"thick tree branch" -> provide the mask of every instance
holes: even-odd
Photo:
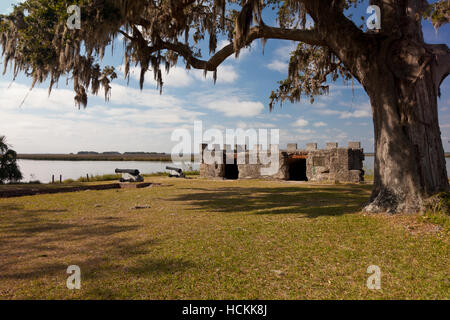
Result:
[[[360,59],[355,59],[355,56],[366,56],[368,49],[373,41],[373,36],[366,34],[355,25],[354,22],[347,18],[344,13],[341,1],[321,0],[302,0],[309,15],[313,18],[317,32],[322,35],[322,39],[326,42],[331,51],[337,56],[352,73],[354,77],[361,82],[364,76],[359,72],[362,66],[367,67],[367,62]]]
[[[252,27],[244,42],[243,47],[251,44],[254,40],[262,38],[265,39],[277,39],[298,41],[313,45],[326,46],[326,43],[319,37],[318,33],[312,30],[282,29],[263,25],[263,26]],[[178,43],[164,42],[161,42],[161,49],[165,49],[173,51],[183,56],[188,64],[194,68],[210,71],[215,71],[220,64],[227,58],[237,51],[236,50],[232,42],[217,52],[208,60],[202,60],[194,57],[192,50],[187,45],[177,42]],[[152,51],[157,48],[156,46],[154,47],[150,47]]]
[[[439,58],[437,64],[438,62],[438,66],[439,72],[437,76],[440,80],[439,85],[441,84],[450,73],[450,51],[448,50],[447,49],[447,54],[444,55]]]
[[[431,52],[434,57],[432,61],[433,65],[434,82],[439,96],[439,88],[441,84],[444,80],[450,73],[450,50],[447,45],[443,44],[435,44],[431,45],[429,44],[425,46]]]

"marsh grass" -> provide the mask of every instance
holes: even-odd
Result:
[[[76,180],[76,182],[91,182],[108,181],[112,181],[119,180],[121,177],[121,175],[117,174],[107,174],[103,175],[89,175],[89,179],[88,177],[81,177]],[[68,179],[63,182],[69,183],[73,183],[74,181],[75,180]]]
[[[6,199],[0,199],[0,298],[8,299],[291,299],[449,299],[449,235],[435,230],[436,224],[414,215],[366,215],[359,212],[362,205],[368,201],[371,185],[331,184],[252,180],[246,181],[212,181],[199,178],[187,179],[173,179],[159,176],[146,180],[160,184],[149,188],[90,191]],[[66,288],[67,267],[73,264],[80,266],[82,274],[82,289],[71,291]],[[382,272],[382,290],[373,291],[366,288],[367,266],[378,265]]]
[[[374,174],[373,169],[368,169],[364,167],[364,169],[363,167],[365,173],[364,176],[364,181],[369,182],[373,182],[374,180]]]
[[[111,181],[115,181],[120,179],[122,175],[116,174],[107,174],[103,175],[95,175],[89,176],[88,180],[87,177],[81,177],[75,181],[71,179],[70,179],[63,181],[69,183],[78,182],[90,182]],[[143,177],[151,177],[168,176],[170,172],[154,172],[156,173],[146,174],[142,174]],[[201,172],[192,170],[190,171],[183,171],[185,175],[190,176],[196,176],[200,174],[200,173]]]
[[[170,172],[166,171],[168,172],[158,172],[147,174],[143,174],[144,177],[153,177],[164,176],[168,177],[170,173]],[[199,176],[200,174],[200,172],[195,170],[188,170],[182,172],[187,176]]]

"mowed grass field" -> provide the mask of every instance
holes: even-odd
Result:
[[[450,299],[448,219],[441,226],[430,223],[427,219],[413,215],[365,215],[359,210],[369,197],[371,186],[344,184],[333,185],[275,181],[215,181],[193,178],[188,180],[154,177],[146,179],[161,184],[147,188],[53,194],[18,198],[0,199],[0,299],[384,299]],[[68,265],[78,265],[81,269],[81,290],[68,290],[66,285]],[[366,285],[369,265],[378,265],[381,270],[381,290],[369,290]]]

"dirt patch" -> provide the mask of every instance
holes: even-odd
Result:
[[[401,226],[407,231],[414,235],[438,234],[443,231],[443,227],[439,225],[424,220],[422,215],[418,214],[410,215],[412,214],[397,214],[393,215],[389,214],[370,214],[373,216],[378,216],[383,218],[387,220],[390,224],[394,225]]]
[[[442,231],[443,229],[441,226],[430,223],[423,222],[419,222],[415,222],[407,223],[403,225],[406,230],[415,235],[418,235],[432,233],[438,233]]]

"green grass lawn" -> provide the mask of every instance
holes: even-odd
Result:
[[[358,211],[368,199],[371,186],[346,184],[332,185],[276,181],[214,181],[195,178],[186,180],[152,176],[146,180],[162,184],[148,188],[76,192],[16,198],[0,199],[0,298],[5,299],[215,299],[419,299],[450,298],[448,216],[442,228],[419,216],[366,215]],[[79,265],[82,275],[81,290],[68,290],[66,285],[68,265]],[[374,264],[381,268],[381,290],[369,290],[366,285],[367,267]]]

